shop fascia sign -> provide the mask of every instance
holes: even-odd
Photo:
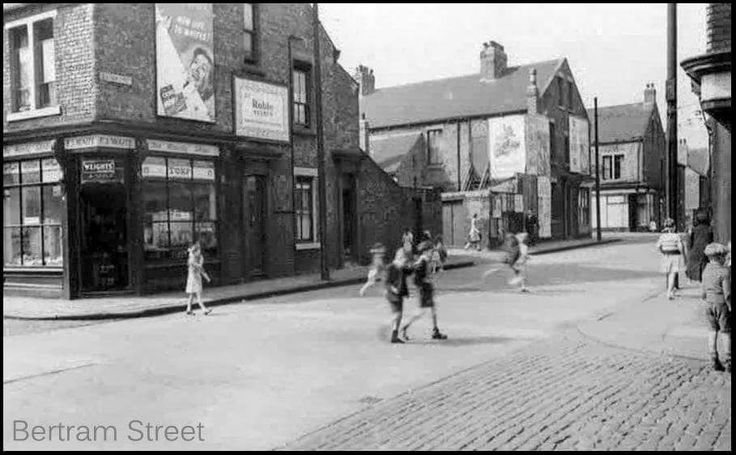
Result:
[[[135,139],[128,137],[106,135],[90,135],[88,136],[74,137],[66,138],[64,142],[65,148],[68,150],[91,148],[99,147],[123,149],[135,149]]]
[[[241,136],[289,143],[290,132],[289,127],[288,91],[286,87],[280,85],[235,77],[234,81],[235,95],[235,129],[236,135]]]
[[[52,153],[55,141],[53,138],[52,140],[43,141],[20,144],[16,144],[3,147],[3,158],[10,158],[43,153]]]
[[[82,173],[81,180],[82,182],[105,181],[109,181],[116,180],[116,165],[113,159],[107,160],[82,160]]]
[[[194,155],[211,156],[219,156],[219,148],[216,146],[200,144],[155,140],[149,139],[147,142],[148,150],[153,151],[171,153],[178,153]]]

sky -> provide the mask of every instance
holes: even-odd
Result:
[[[598,97],[598,107],[642,101],[646,83],[653,82],[657,91],[657,103],[666,129],[665,83],[667,75],[667,4],[444,4],[440,3],[386,4],[352,4],[320,3],[320,19],[341,54],[339,63],[352,74],[360,63],[373,69],[378,88],[480,72],[480,53],[483,42],[493,40],[504,46],[509,66],[566,57],[569,63],[585,106],[592,109],[594,97]],[[698,99],[691,91],[689,79],[679,65],[683,59],[706,53],[706,4],[678,4],[678,133],[693,147],[707,145],[707,135],[698,112]]]

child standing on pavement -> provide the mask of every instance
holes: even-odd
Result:
[[[709,261],[703,270],[702,279],[702,297],[707,305],[705,312],[711,328],[708,340],[713,369],[717,371],[724,371],[731,372],[731,346],[730,331],[731,315],[730,274],[724,264],[727,254],[727,248],[718,242],[707,245],[704,252]],[[723,335],[722,340],[723,345],[722,356],[719,360],[717,347],[719,333]]]
[[[434,288],[429,276],[432,247],[431,242],[424,241],[419,246],[420,257],[413,267],[415,276],[415,284],[419,290],[420,298],[420,304],[417,313],[402,327],[402,334],[405,339],[408,339],[407,332],[408,328],[417,320],[423,316],[429,307],[432,315],[433,329],[432,338],[443,340],[448,337],[441,333],[438,328],[436,311],[434,299]]]
[[[381,243],[376,243],[370,250],[372,257],[372,264],[367,276],[367,280],[360,290],[360,296],[363,296],[367,290],[369,288],[379,281],[384,271],[385,267],[384,261],[386,249]]]
[[[386,289],[386,297],[391,306],[393,316],[392,321],[392,334],[389,342],[403,344],[404,342],[398,336],[403,310],[403,299],[409,295],[406,279],[407,275],[411,273],[406,254],[403,249],[398,249],[395,254],[394,261],[387,266],[385,283]]]
[[[203,267],[204,260],[201,251],[199,241],[195,241],[189,249],[188,264],[188,273],[185,292],[189,294],[189,298],[186,311],[186,314],[193,315],[192,306],[193,300],[196,294],[198,304],[205,315],[209,314],[212,310],[206,308],[202,302],[202,278],[204,277],[210,283],[210,277],[205,271]]]

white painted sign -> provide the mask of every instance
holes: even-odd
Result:
[[[60,166],[57,160],[53,158],[48,159],[44,159],[41,164],[42,174],[42,182],[57,182],[61,180],[62,176],[62,171]]]
[[[569,116],[570,152],[570,172],[580,173],[586,175],[590,175],[590,165],[589,154],[590,148],[588,122],[583,118]]]
[[[173,153],[179,153],[195,155],[212,156],[219,156],[219,148],[216,146],[200,144],[154,140],[151,139],[147,140],[148,150],[153,151]]]
[[[234,81],[235,91],[235,131],[237,135],[284,142],[289,142],[288,93],[287,87],[235,77]]]
[[[106,135],[91,135],[87,136],[66,138],[64,143],[66,149],[70,150],[79,149],[99,147],[126,149],[135,149],[135,139],[128,137]]]
[[[49,153],[53,151],[55,140],[51,140],[20,144],[10,145],[3,147],[3,158],[15,157],[40,153]]]
[[[157,177],[164,178],[166,177],[166,165],[165,158],[157,157],[147,157],[142,164],[141,174],[143,178]]]
[[[99,72],[100,80],[119,84],[123,85],[132,86],[132,79],[130,76],[126,76],[112,73],[104,72]]]
[[[523,115],[514,115],[488,119],[489,156],[490,162],[491,178],[500,179],[513,177],[517,173],[524,173],[526,169],[525,123]]]
[[[188,160],[169,159],[167,168],[168,174],[169,179],[180,179],[191,180],[192,176],[192,169],[190,161]]]
[[[193,166],[193,178],[200,180],[215,181],[215,174],[214,163],[206,161],[194,161]]]
[[[539,225],[539,238],[551,238],[551,182],[549,178],[544,176],[537,177],[538,199],[538,212],[537,216]]]

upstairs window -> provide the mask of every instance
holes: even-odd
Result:
[[[601,177],[604,180],[614,180],[621,179],[622,166],[624,155],[622,154],[618,154],[614,155],[608,155],[602,157],[603,163],[603,171]]]
[[[309,74],[310,70],[304,66],[294,67],[292,78],[293,102],[293,120],[294,124],[307,128],[310,126],[310,111],[309,107],[310,91],[310,79]]]
[[[256,5],[252,4],[244,3],[243,6],[244,30],[243,37],[243,41],[245,60],[248,62],[253,62],[257,61],[256,42],[257,37],[256,32]]]
[[[11,91],[11,111],[15,113],[32,111],[57,106],[56,87],[55,60],[54,22],[55,11],[36,16],[9,23],[5,26],[8,32],[10,49]]]
[[[427,131],[428,162],[428,164],[441,164],[441,156],[440,143],[442,135],[442,130],[431,130]]]
[[[574,96],[573,84],[572,82],[568,80],[566,86],[567,84],[567,88],[566,92],[567,98],[566,105],[569,110],[572,110],[573,106],[573,100]]]

